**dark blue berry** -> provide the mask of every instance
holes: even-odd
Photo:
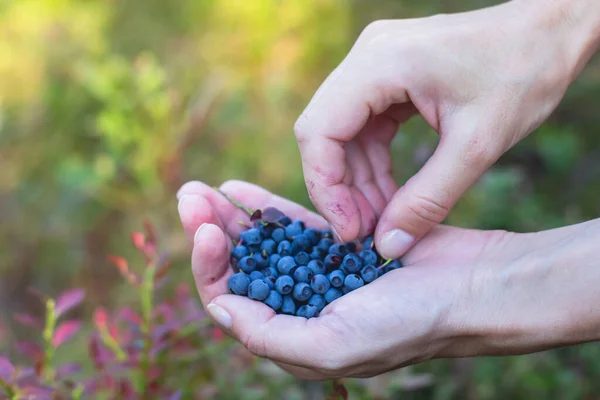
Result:
[[[292,255],[292,246],[290,242],[286,240],[285,240],[281,242],[280,242],[278,246],[277,251],[280,255],[281,256],[288,256]]]
[[[349,242],[345,244],[346,248],[347,248],[348,252],[352,253],[356,252],[357,248],[357,246],[355,242]]]
[[[327,304],[323,295],[317,294],[313,294],[309,300],[307,305],[312,305],[318,308],[319,313],[325,306]]]
[[[256,300],[261,301],[265,300],[268,296],[270,292],[269,285],[265,281],[261,280],[252,281],[248,287],[248,298]]]
[[[265,277],[263,273],[255,270],[256,271],[252,271],[249,276],[251,282],[252,281],[259,279],[263,279]]]
[[[371,236],[367,236],[363,241],[362,243],[362,247],[363,251],[366,250],[373,250],[374,248],[374,238],[371,234]]]
[[[322,250],[317,247],[313,247],[310,257],[313,260],[318,260],[323,261],[326,255],[327,255],[327,251]]]
[[[276,278],[280,275],[279,274],[276,268],[272,266],[260,270],[265,277],[272,277]]]
[[[345,275],[342,271],[338,270],[335,270],[330,273],[328,277],[330,281],[332,286],[338,288],[343,286],[344,285]]]
[[[347,275],[344,281],[344,288],[346,288],[350,291],[355,290],[363,286],[364,286],[364,282],[360,276],[356,274],[349,274],[351,275]]]
[[[277,265],[277,269],[280,274],[285,275],[289,275],[294,268],[298,266],[297,265],[293,257],[289,256],[283,256],[279,261]]]
[[[300,228],[303,232],[306,228],[305,223],[301,220],[295,220],[291,223],[300,227]]]
[[[269,276],[270,277],[265,277],[262,279],[268,286],[270,290],[274,290],[276,278]]]
[[[284,240],[285,240],[285,230],[282,228],[276,228],[272,233],[271,237],[275,242],[279,243]]]
[[[304,235],[308,238],[312,246],[316,246],[319,242],[321,236],[321,232],[318,230],[313,228],[309,228],[304,231]]]
[[[238,295],[246,295],[248,292],[248,288],[250,284],[250,279],[248,275],[242,272],[234,274],[228,279],[228,287],[231,292]]]
[[[295,270],[294,275],[293,274],[294,279],[297,283],[300,282],[310,283],[311,280],[314,274],[313,273],[308,267],[304,266],[300,266]]]
[[[334,244],[333,240],[328,238],[322,238],[317,245],[317,249],[318,248],[326,252],[327,253],[329,252],[329,248]]]
[[[300,225],[293,222],[293,223],[285,227],[285,234],[286,238],[290,241],[295,237],[298,235],[302,234],[303,229]]]
[[[312,277],[311,283],[311,287],[314,292],[315,293],[320,294],[324,294],[330,287],[330,282],[328,278],[324,275],[320,274]]]
[[[324,274],[326,273],[326,269],[324,264],[322,261],[318,260],[312,260],[308,263],[307,267],[313,272],[313,275]]]
[[[343,259],[339,256],[334,254],[329,254],[325,257],[324,262],[324,264],[328,272],[338,269]]]
[[[301,302],[305,302],[312,296],[313,292],[312,288],[307,283],[301,282],[302,283],[298,283],[294,286],[292,294],[294,299]]]
[[[270,239],[266,239],[261,243],[260,248],[261,252],[266,252],[266,254],[270,256],[271,255],[277,251],[277,244],[274,240]]]
[[[371,250],[363,250],[360,254],[361,259],[363,260],[363,264],[366,265],[377,265],[378,261],[378,257],[376,253]]]
[[[239,260],[244,257],[249,255],[249,252],[247,247],[242,245],[238,245],[234,247],[232,251],[232,255],[235,259]]]
[[[325,293],[324,298],[328,304],[339,298],[343,296],[342,290],[335,288],[332,287]]]
[[[346,246],[343,244],[333,244],[329,249],[329,253],[332,254],[342,257],[344,257],[347,253],[348,255],[348,250]]]
[[[266,224],[259,221],[258,224],[258,228],[261,233],[261,234],[264,239],[271,238],[273,232],[275,227],[271,224]]]
[[[241,238],[243,244],[250,246],[255,245],[259,245],[263,239],[260,230],[255,228],[252,228],[245,231],[240,234],[240,240]]]
[[[281,275],[275,282],[275,290],[277,290],[280,294],[285,295],[291,293],[295,284],[294,280],[290,276],[286,275]]]
[[[284,314],[291,315],[295,315],[296,311],[296,305],[294,299],[289,295],[283,297],[283,303],[280,311]]]
[[[282,256],[276,253],[275,254],[271,254],[269,257],[269,266],[272,267],[276,267],[278,263]]]
[[[276,311],[280,309],[282,307],[283,301],[281,294],[274,290],[271,290],[268,296],[264,301],[264,303]]]
[[[297,254],[296,253],[295,259],[296,263],[300,266],[304,266],[308,264],[311,259],[309,255],[305,252],[302,251]]]
[[[296,315],[296,316],[301,317],[308,318],[306,319],[312,318],[317,316],[318,312],[318,308],[312,305],[303,305],[297,310]]]
[[[282,225],[285,226],[287,226],[292,223],[292,219],[287,216],[282,216],[277,222]]]
[[[378,277],[378,273],[377,268],[372,265],[368,265],[364,267],[360,270],[360,275],[363,280],[365,284],[373,281]]]
[[[248,274],[257,269],[258,263],[256,259],[252,256],[248,256],[244,257],[238,262],[237,267],[242,271]]]
[[[297,254],[298,252],[305,251],[309,250],[310,246],[310,242],[308,238],[303,234],[298,234],[300,235],[295,236],[293,240],[292,241],[292,252],[293,254]]]
[[[257,262],[257,268],[260,269],[266,268],[268,265],[267,257],[266,259],[262,254],[258,253],[252,256]]]
[[[247,247],[250,254],[251,255],[260,253],[260,246],[259,244],[257,245],[248,245]]]
[[[323,238],[333,239],[333,235],[331,231],[329,230],[322,230],[321,235],[322,239]]]
[[[344,257],[341,265],[341,269],[347,274],[353,274],[359,272],[363,265],[360,257],[356,254],[349,254]]]

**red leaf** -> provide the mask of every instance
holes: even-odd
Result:
[[[101,307],[99,307],[99,308],[95,310],[93,317],[94,323],[98,329],[102,331],[106,331],[107,329],[107,323],[108,317],[107,313],[105,309]]]
[[[27,341],[23,341],[16,343],[15,347],[18,351],[31,360],[35,361],[40,360],[44,356],[44,352],[42,348],[37,343]]]
[[[142,318],[130,308],[129,307],[125,307],[119,311],[119,319],[125,320],[126,321],[134,325],[139,326],[142,324]]]
[[[81,326],[81,321],[69,320],[71,321],[66,321],[59,325],[53,336],[52,341],[52,345],[56,348],[68,340],[77,333]]]
[[[108,260],[114,264],[119,270],[121,274],[125,275],[127,274],[129,270],[127,261],[122,257],[112,255],[108,255]]]
[[[279,221],[281,218],[285,216],[285,214],[279,210],[273,207],[266,207],[262,212],[262,221],[270,223],[274,223]]]
[[[223,331],[218,328],[214,327],[213,326],[212,333],[212,339],[216,341],[216,342],[220,342],[224,339],[224,335]]]
[[[5,358],[0,356],[0,378],[4,381],[9,381],[15,369],[13,365],[9,360]]]
[[[15,313],[14,315],[14,319],[19,323],[26,326],[37,328],[41,329],[41,322],[39,321],[34,317],[29,314],[23,313]]]
[[[328,396],[327,400],[335,400],[340,398],[344,400],[348,400],[348,392],[346,388],[339,380],[335,379],[334,379],[332,383],[333,383],[333,393],[329,396]]]
[[[85,291],[82,289],[73,289],[68,291],[67,291],[60,295],[56,302],[56,306],[55,308],[57,316],[58,317],[63,314],[75,307],[79,305],[83,300],[85,296]]]
[[[140,232],[133,232],[131,236],[132,242],[135,247],[139,250],[143,250],[145,246],[146,242],[146,239],[144,235]]]
[[[149,220],[145,220],[143,224],[147,234],[147,238],[148,243],[154,246],[157,244],[157,238],[155,232],[154,226],[152,224]]]
[[[261,220],[262,216],[262,212],[259,208],[252,213],[250,217],[250,221],[254,221]]]

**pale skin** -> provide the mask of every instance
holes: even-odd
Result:
[[[274,206],[316,228],[331,224],[345,242],[375,230],[378,248],[388,257],[402,256],[407,267],[392,272],[328,305],[317,318],[309,319],[276,314],[264,304],[227,293],[227,279],[233,272],[228,260],[232,242],[242,228],[237,222],[246,216],[215,190],[200,182],[189,182],[178,192],[179,211],[186,234],[193,243],[192,270],[201,299],[212,319],[253,353],[272,360],[289,372],[304,379],[372,376],[395,368],[435,358],[528,353],[565,345],[600,340],[599,246],[600,220],[548,231],[526,234],[461,229],[439,225],[459,197],[503,153],[537,127],[559,103],[566,89],[597,49],[600,39],[600,3],[596,0],[514,1],[496,7],[467,13],[412,20],[386,21],[368,27],[343,63],[321,87],[295,126],[308,190],[322,217],[256,186],[232,180],[221,187],[223,192],[252,208]],[[399,189],[389,173],[389,142],[400,124],[418,111],[441,136],[437,151],[421,171]],[[329,157],[318,156],[325,150]]]

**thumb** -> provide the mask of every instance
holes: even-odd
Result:
[[[382,257],[394,259],[399,258],[432,229],[446,218],[451,209],[463,194],[497,159],[500,153],[495,150],[495,145],[484,140],[477,133],[465,135],[461,133],[460,136],[451,134],[442,136],[435,152],[418,173],[396,192],[384,210],[377,226],[375,234],[376,245]]]

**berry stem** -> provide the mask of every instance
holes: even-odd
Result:
[[[380,269],[381,269],[385,267],[390,264],[393,260],[394,259],[389,259],[385,261],[386,262],[377,268]]]
[[[253,210],[238,202],[223,192],[218,188],[214,187],[214,189],[227,199],[230,202],[235,206],[248,214],[248,216],[252,216],[255,210]]]

